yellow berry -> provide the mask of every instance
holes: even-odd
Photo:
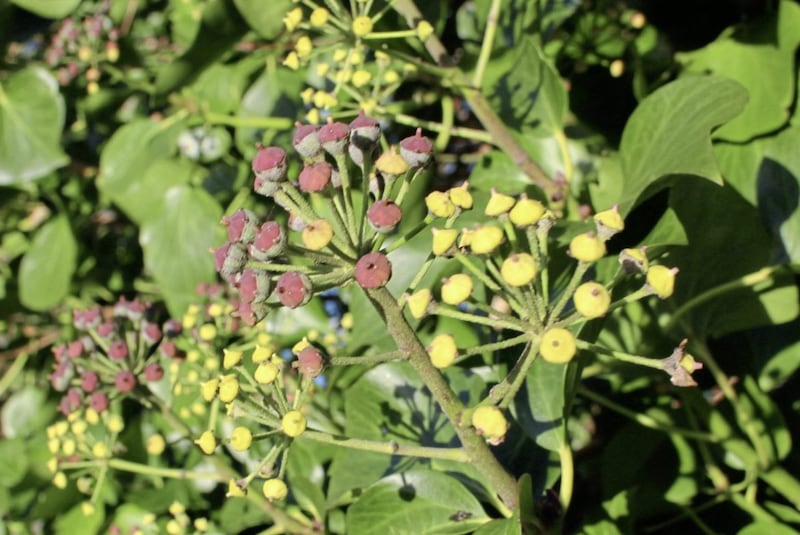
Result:
[[[619,262],[625,272],[630,273],[644,273],[648,271],[649,264],[644,248],[637,249],[627,248],[621,251],[619,255]]]
[[[243,352],[241,351],[227,349],[223,349],[223,368],[229,369],[239,364],[242,360]]]
[[[328,245],[331,241],[333,236],[333,229],[331,224],[327,221],[323,219],[319,219],[308,224],[303,228],[302,235],[302,241],[307,248],[313,251],[317,251],[322,249]]]
[[[230,439],[230,443],[232,448],[238,451],[245,451],[249,449],[252,443],[253,436],[251,432],[247,427],[239,426],[232,431]]]
[[[124,423],[121,416],[117,414],[111,414],[108,418],[106,425],[109,430],[113,433],[117,433],[121,432],[124,428]]]
[[[426,315],[428,307],[432,299],[432,293],[430,289],[424,288],[409,296],[406,301],[407,305],[412,317],[419,319]]]
[[[230,374],[222,377],[219,386],[219,397],[222,402],[229,403],[233,401],[237,396],[239,392],[239,382],[235,374]]]
[[[359,69],[354,72],[351,80],[353,85],[358,88],[365,86],[371,81],[372,77],[371,73],[368,71],[363,69]]]
[[[602,285],[596,282],[586,282],[576,288],[573,298],[576,310],[583,316],[589,318],[596,318],[602,316],[608,311],[611,301],[611,297],[607,289]]]
[[[381,156],[375,161],[375,168],[383,174],[390,176],[398,176],[408,171],[409,166],[405,159],[397,153],[396,149],[392,147],[392,149],[381,154]]]
[[[52,480],[53,485],[58,489],[62,489],[66,488],[67,484],[67,475],[63,472],[57,472],[54,476]]]
[[[276,478],[272,478],[265,481],[262,488],[263,494],[269,501],[282,500],[288,495],[288,489],[284,481]]]
[[[468,189],[468,183],[464,182],[461,186],[452,188],[448,192],[451,202],[458,207],[464,209],[470,209],[473,205],[473,198]]]
[[[84,516],[91,516],[95,513],[95,509],[94,505],[90,502],[85,501],[81,503],[81,511]]]
[[[303,16],[303,12],[300,7],[296,7],[287,13],[284,18],[284,22],[285,26],[288,31],[293,31],[302,20]]]
[[[216,337],[217,333],[217,329],[215,325],[209,323],[201,326],[198,332],[200,339],[207,342],[212,341]]]
[[[432,245],[432,251],[434,255],[439,256],[446,254],[455,244],[459,234],[458,229],[440,229],[432,227],[433,238]]]
[[[473,411],[471,419],[472,426],[476,429],[479,434],[489,439],[500,439],[504,437],[509,427],[509,425],[502,411],[498,408],[494,406],[480,406]]]
[[[163,436],[159,434],[156,434],[149,436],[146,442],[146,450],[149,454],[154,455],[160,455],[164,452],[166,444]]]
[[[563,328],[555,327],[545,332],[541,339],[539,351],[542,357],[547,361],[553,363],[565,363],[570,361],[575,355],[577,349],[575,339],[571,332]]]
[[[304,336],[301,340],[294,344],[294,345],[291,349],[292,353],[296,355],[300,353],[304,349],[311,345],[309,341],[308,336]],[[309,336],[311,333],[309,330]]]
[[[521,227],[532,225],[538,222],[546,214],[546,209],[542,203],[537,200],[528,198],[523,195],[509,212],[509,218],[514,225]]]
[[[111,451],[105,443],[100,442],[93,444],[92,451],[92,455],[97,459],[105,459],[111,457]]]
[[[426,348],[429,356],[434,367],[441,369],[450,366],[454,361],[458,355],[458,351],[454,337],[449,334],[439,334],[433,338],[431,342]]]
[[[285,435],[293,438],[302,434],[306,429],[307,421],[304,415],[299,410],[293,410],[286,413],[281,420],[281,427]]]
[[[203,453],[207,455],[211,455],[214,451],[217,444],[216,439],[212,431],[208,430],[201,434],[201,436],[193,442],[198,445]]]
[[[424,41],[433,34],[434,30],[433,26],[428,22],[422,19],[417,25],[416,30],[418,38],[422,41]]]
[[[327,9],[319,7],[312,11],[309,19],[312,26],[317,27],[321,27],[325,25],[328,21],[330,13]]]
[[[217,393],[217,389],[219,385],[219,379],[211,379],[201,384],[200,389],[201,395],[205,401],[210,402],[214,399]]]
[[[497,249],[504,241],[504,234],[500,227],[492,225],[485,225],[473,231],[470,245],[471,249],[474,254],[486,254],[491,253]]]
[[[294,51],[290,51],[287,55],[283,60],[282,65],[285,66],[291,70],[295,71],[299,69],[300,65],[300,60],[298,54]]]
[[[451,201],[450,197],[446,192],[438,191],[434,191],[427,195],[425,199],[426,206],[431,214],[437,217],[448,218],[452,216],[456,213],[456,205]]]
[[[441,298],[442,302],[452,305],[458,305],[470,298],[474,286],[472,278],[468,275],[462,273],[458,273],[446,278],[443,282],[441,290]]]
[[[618,210],[618,206],[616,205],[612,208],[595,214],[594,219],[600,239],[607,239],[624,229],[624,222]]]
[[[501,215],[509,211],[513,207],[516,202],[514,198],[508,195],[497,192],[493,187],[491,191],[491,196],[484,211],[485,215],[492,217]]]
[[[264,346],[266,345],[257,344],[253,352],[252,357],[252,363],[258,364],[267,360],[271,356],[272,352],[271,348]]]
[[[370,17],[362,15],[357,17],[353,20],[352,26],[352,30],[354,34],[358,37],[363,37],[367,35],[372,31],[373,27],[373,23]]]
[[[463,228],[462,230],[457,244],[458,248],[465,248],[470,246],[472,242],[474,235],[475,230]]]
[[[231,479],[228,483],[228,489],[225,497],[244,497],[246,494],[245,490],[240,487],[235,480]]]
[[[658,297],[665,299],[671,296],[674,291],[675,278],[678,271],[676,268],[670,268],[660,265],[656,265],[649,268],[646,275],[647,284]]]
[[[516,253],[508,257],[503,263],[501,267],[501,276],[506,283],[513,287],[520,287],[529,284],[537,274],[538,268],[536,260],[529,253]]]
[[[574,258],[582,262],[593,262],[601,258],[605,255],[606,249],[604,242],[594,233],[589,232],[577,235],[571,240],[569,248],[570,255]]]

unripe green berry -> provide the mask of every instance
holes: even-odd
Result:
[[[603,257],[607,251],[604,242],[594,233],[590,232],[575,236],[570,242],[569,251],[572,257],[582,262],[593,262]]]
[[[286,413],[281,420],[281,427],[285,435],[293,438],[301,435],[306,430],[307,422],[306,418],[299,410],[293,410]]]
[[[265,481],[262,488],[262,492],[267,500],[272,501],[281,500],[285,499],[288,494],[288,488],[284,481],[276,478],[272,478]]]
[[[678,272],[677,268],[670,268],[660,265],[656,265],[650,267],[646,275],[647,286],[661,299],[665,299],[671,296],[674,291],[675,278]]]
[[[455,338],[449,334],[439,334],[433,338],[431,342],[426,348],[429,356],[434,367],[441,369],[450,366],[455,360],[458,354],[458,350],[456,345]]]
[[[583,316],[589,318],[596,318],[602,316],[607,312],[610,305],[611,299],[609,292],[604,286],[596,282],[586,282],[576,288],[573,298],[576,310]]]
[[[441,290],[441,299],[444,303],[456,306],[469,299],[474,286],[472,278],[468,275],[462,273],[458,273],[446,278],[443,282]]]
[[[503,263],[501,267],[501,276],[506,283],[513,287],[520,287],[529,284],[536,276],[538,269],[536,261],[529,253],[516,253],[508,257]]]
[[[478,433],[491,441],[502,441],[507,432],[509,425],[502,411],[498,408],[494,406],[480,406],[475,409],[472,414],[471,421],[472,425]]]
[[[575,356],[577,349],[575,339],[571,332],[563,328],[555,327],[545,332],[541,339],[539,351],[542,357],[547,361],[553,363],[565,363],[570,361]]]
[[[252,432],[247,427],[239,426],[232,431],[230,439],[230,444],[232,448],[238,451],[245,451],[249,449],[252,443]]]

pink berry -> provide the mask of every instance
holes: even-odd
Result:
[[[85,371],[81,376],[81,387],[84,392],[89,393],[93,392],[97,388],[99,381],[98,377],[96,373],[92,371]]]
[[[259,147],[258,151],[252,162],[252,168],[257,177],[274,182],[280,181],[285,177],[288,165],[287,162],[287,156],[284,150],[278,147]]]
[[[123,360],[127,357],[129,353],[127,344],[122,340],[117,340],[112,342],[108,350],[108,357],[114,360]]]
[[[408,163],[412,167],[421,167],[427,164],[431,159],[433,151],[433,147],[432,142],[421,134],[421,129],[417,129],[416,134],[400,141],[400,154]]]
[[[292,365],[303,375],[309,378],[314,378],[320,375],[324,366],[324,359],[322,353],[315,346],[309,346],[301,350],[297,355],[297,362]]]
[[[262,302],[268,298],[270,291],[270,281],[269,274],[263,270],[245,269],[239,278],[238,285],[239,295],[242,301],[247,303]]]
[[[227,227],[228,239],[231,242],[240,241],[247,242],[253,239],[258,227],[258,218],[252,211],[245,209],[240,209],[230,216],[222,217],[222,223]]]
[[[304,125],[299,122],[295,124],[296,128],[293,138],[293,145],[298,154],[307,159],[316,159],[320,155],[322,148],[318,137],[317,128],[312,125]]]
[[[248,246],[248,250],[251,256],[257,260],[264,261],[275,257],[281,254],[285,250],[287,237],[284,229],[281,224],[275,221],[266,221],[258,230],[253,240]]]
[[[338,122],[331,122],[321,127],[318,133],[319,140],[323,148],[334,157],[343,155],[349,136],[349,128],[346,124]]]
[[[369,209],[367,213],[367,218],[375,230],[381,233],[387,233],[392,231],[400,221],[402,216],[401,210],[397,204],[390,200],[378,200]]]
[[[300,173],[298,179],[300,189],[305,192],[315,192],[322,191],[331,182],[332,170],[332,166],[328,163],[323,161],[311,164],[306,164]]]
[[[89,400],[89,404],[92,409],[99,413],[101,413],[107,409],[109,404],[107,395],[103,392],[96,392],[90,396]]]
[[[389,280],[392,274],[392,266],[385,254],[378,252],[372,252],[361,257],[356,264],[355,269],[355,278],[359,285],[364,288],[371,289],[383,287]]]
[[[157,363],[154,362],[149,364],[144,368],[143,372],[144,376],[147,381],[155,382],[161,380],[164,375],[164,371],[162,367]]]
[[[305,304],[310,300],[312,292],[312,285],[310,279],[303,273],[290,271],[282,274],[278,279],[275,291],[280,302],[285,306],[289,308],[295,308]]]
[[[137,383],[136,379],[134,375],[131,371],[127,370],[122,370],[117,373],[114,380],[114,384],[118,391],[124,394],[132,391],[135,387]]]

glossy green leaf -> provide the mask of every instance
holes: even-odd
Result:
[[[36,233],[27,252],[22,259],[19,271],[19,297],[22,304],[28,308],[38,311],[48,310],[56,305],[68,294],[71,280],[76,268],[78,250],[77,243],[68,219],[67,215],[58,215],[42,226]]]
[[[517,397],[513,406],[516,417],[526,434],[534,440],[541,447],[551,451],[558,451],[565,442],[566,438],[564,415],[565,407],[565,383],[568,364],[554,364],[537,357],[529,369],[528,375],[524,388]]]
[[[161,163],[150,169],[158,161],[172,156],[177,151],[177,138],[184,125],[174,121],[157,122],[147,119],[141,119],[130,123],[117,130],[105,146],[100,158],[100,169],[97,185],[100,190],[123,209],[128,216],[138,224],[144,223],[146,219],[153,217],[165,193],[170,187],[184,183],[189,179],[190,170],[186,164],[175,161],[168,163]]]
[[[204,191],[185,186],[175,186],[166,192],[161,213],[141,226],[140,241],[144,251],[146,268],[160,287],[172,315],[178,317],[185,311],[186,307],[197,300],[195,290],[198,283],[216,281],[213,257],[208,251],[222,242],[224,229],[219,223],[223,211],[218,203]]]
[[[80,503],[58,517],[55,523],[55,528],[54,533],[57,535],[72,535],[78,533],[89,535],[94,534],[101,533],[101,528],[105,518],[105,511],[104,507],[95,507],[91,515],[86,515],[83,510]]]
[[[749,353],[753,355],[754,364],[760,369],[758,376],[758,384],[761,389],[768,392],[781,386],[800,369],[800,360],[798,356],[800,352],[800,342],[797,335],[800,330],[800,321],[796,319],[790,323],[751,330],[746,333],[749,342],[748,347]]]
[[[742,399],[742,404],[749,413],[754,415],[754,426],[766,447],[772,460],[781,461],[788,455],[792,448],[792,440],[781,411],[768,395],[760,389],[755,379],[751,375],[746,375],[743,380],[743,384],[746,395]]]
[[[505,70],[492,90],[490,99],[498,113],[512,128],[525,134],[546,138],[562,128],[567,106],[567,97],[565,88],[558,73],[531,37],[524,37],[504,58],[497,60],[505,66]]]
[[[41,17],[55,19],[59,19],[65,17],[74,11],[80,3],[80,0],[11,0],[12,3]]]
[[[234,3],[244,19],[251,28],[262,37],[268,39],[274,39],[284,28],[284,24],[283,19],[286,14],[293,6],[292,0],[275,0],[268,2],[264,2],[260,0],[234,0]]]
[[[619,205],[621,214],[627,214],[643,196],[653,193],[659,179],[666,176],[682,174],[698,176],[720,184],[722,179],[713,154],[710,135],[711,130],[736,116],[743,108],[747,100],[746,91],[735,81],[718,77],[708,76],[704,77],[687,77],[666,85],[650,95],[638,106],[628,121],[621,139],[620,152],[622,161],[623,185]]]
[[[235,111],[240,105],[247,81],[246,77],[247,73],[233,65],[224,65],[216,63],[211,66],[200,74],[192,87],[198,102],[205,110],[217,113],[229,113]]]
[[[46,396],[45,392],[32,386],[26,386],[8,397],[0,410],[0,422],[4,436],[9,438],[24,437],[41,429],[49,422],[50,418],[48,411],[51,407],[46,404]]]
[[[796,535],[797,532],[792,528],[777,522],[759,521],[749,524],[737,532],[737,535],[763,535],[767,534],[772,535]]]
[[[602,517],[596,520],[592,519],[585,525],[580,533],[583,535],[621,535],[628,532],[631,528],[628,491],[624,489],[602,503]]]
[[[325,496],[323,492],[326,476],[326,472],[322,466],[329,463],[335,450],[340,449],[333,446],[323,445],[316,442],[299,439],[294,441],[290,450],[287,467],[287,474],[288,484],[294,498],[303,509],[309,512],[318,520],[323,521],[326,507]]]
[[[729,187],[721,187],[705,181],[683,178],[675,182],[670,195],[670,205],[680,220],[688,238],[688,247],[673,248],[664,263],[680,268],[674,295],[670,299],[678,308],[679,320],[690,324],[692,333],[716,336],[754,326],[783,323],[794,319],[800,311],[797,288],[790,273],[766,273],[759,271],[770,262],[771,241],[756,210]],[[738,285],[733,282],[749,275]]]
[[[506,518],[493,520],[485,524],[475,531],[475,535],[522,535],[522,530],[519,517],[519,513],[515,512],[511,518]]]
[[[10,488],[14,486],[22,480],[26,473],[28,468],[28,458],[26,454],[26,446],[25,441],[21,438],[6,438],[0,442],[0,486]]]
[[[364,535],[378,533],[414,534],[421,533],[454,534],[470,533],[487,521],[486,515],[478,501],[459,482],[445,474],[424,470],[415,470],[388,476],[370,487],[347,512],[347,532],[352,535]]]
[[[61,148],[61,134],[65,120],[65,105],[55,79],[47,70],[36,67],[28,67],[11,75],[0,83],[0,185],[28,182],[67,164],[68,158]]]
[[[737,142],[742,142],[777,129],[788,122],[795,89],[795,52],[800,42],[800,6],[795,1],[779,1],[779,12],[724,33],[713,42],[703,48],[679,55],[679,59],[684,65],[686,74],[703,74],[708,73],[733,79],[740,83],[747,89],[750,99],[742,113],[720,128],[715,135],[720,138]]]

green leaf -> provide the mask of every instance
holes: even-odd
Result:
[[[50,417],[47,413],[49,408],[46,404],[46,393],[32,386],[27,386],[13,394],[5,401],[0,412],[0,422],[4,435],[9,438],[24,437],[41,429],[49,422]]]
[[[415,534],[422,533],[452,534],[471,533],[479,526],[485,523],[487,518],[479,502],[456,480],[439,472],[424,470],[415,470],[389,476],[371,486],[347,512],[347,533],[354,535],[381,533]]]
[[[674,295],[669,300],[679,307],[673,322],[679,318],[691,325],[691,331],[697,336],[707,335],[716,336],[755,326],[784,323],[795,318],[800,311],[797,288],[790,273],[775,272],[752,276],[745,280],[748,284],[730,285],[736,280],[758,272],[768,264],[771,252],[771,241],[756,210],[729,187],[719,187],[707,181],[698,181],[691,178],[683,178],[676,181],[671,191],[669,204],[679,218],[688,238],[688,247],[674,247],[664,263],[680,268]]]
[[[657,180],[668,175],[682,174],[699,176],[719,184],[722,180],[712,149],[710,131],[734,117],[742,110],[747,100],[746,91],[736,82],[723,78],[710,76],[706,77],[687,77],[665,85],[642,101],[629,119],[622,136],[620,147],[623,177],[623,186],[619,203],[620,213],[627,214],[644,196],[654,193]]]
[[[273,0],[269,2],[264,2],[261,0],[234,0],[234,3],[241,15],[250,27],[263,38],[270,39],[274,38],[283,31],[284,27],[283,19],[294,3],[292,0]]]
[[[758,375],[758,386],[767,393],[781,386],[800,368],[800,361],[797,357],[800,352],[800,341],[796,335],[800,330],[800,321],[796,320],[782,325],[765,327],[751,330],[746,333],[748,340],[748,353],[753,355],[756,367],[760,368]]]
[[[541,358],[536,358],[530,367],[524,388],[517,397],[513,406],[515,410],[515,415],[526,434],[530,437],[541,447],[551,451],[559,451],[566,439],[564,416],[566,372],[568,365],[548,363]]]
[[[68,294],[71,280],[76,268],[77,256],[77,245],[67,215],[59,215],[49,221],[38,230],[21,262],[19,272],[19,301],[28,308],[38,311],[48,310],[56,305]]]
[[[790,527],[776,522],[758,521],[749,524],[737,532],[737,535],[763,535],[768,533],[770,535],[796,535],[796,531]]]
[[[7,438],[0,442],[0,486],[10,488],[14,486],[23,479],[27,471],[29,462],[26,453],[26,446],[25,441],[21,438]]]
[[[562,128],[567,106],[567,97],[565,88],[557,71],[544,56],[541,50],[531,37],[524,37],[513,51],[497,61],[507,67],[493,88],[491,101],[503,119],[513,128],[525,134],[546,138]]]
[[[98,188],[122,209],[135,222],[141,225],[148,218],[152,217],[165,193],[170,187],[187,182],[190,170],[187,165],[176,160],[169,163],[160,163],[151,170],[151,166],[160,160],[169,158],[176,152],[178,135],[183,128],[182,123],[169,120],[158,122],[147,119],[140,119],[125,125],[115,132],[102,151],[100,159],[100,171],[97,183]]]
[[[22,8],[32,12],[41,17],[53,19],[59,19],[65,17],[74,11],[80,3],[80,0],[11,0],[12,3]]]
[[[105,519],[105,511],[103,507],[95,507],[91,515],[85,515],[80,504],[73,507],[68,511],[58,516],[55,522],[55,529],[54,533],[57,535],[71,535],[77,533],[89,535],[93,534],[100,533],[102,525]]]
[[[755,379],[749,375],[745,375],[743,382],[746,395],[742,396],[742,404],[749,413],[753,415],[754,426],[769,451],[769,455],[773,461],[779,461],[785,459],[792,449],[792,440],[781,411],[767,394],[760,389]]]
[[[184,185],[171,188],[165,193],[161,214],[141,225],[140,242],[144,251],[145,267],[160,286],[171,314],[178,317],[185,311],[186,307],[197,299],[195,289],[198,283],[215,281],[216,277],[213,256],[208,251],[222,241],[223,229],[219,222],[222,215],[222,208],[208,193]]]
[[[68,163],[68,158],[61,148],[60,139],[65,120],[65,106],[55,78],[46,70],[38,67],[28,67],[10,76],[4,83],[0,83],[0,185],[26,182],[40,177]]]
[[[301,438],[293,442],[289,454],[287,469],[288,485],[296,501],[304,510],[309,512],[318,520],[323,521],[326,507],[325,497],[322,490],[324,486],[326,473],[322,466],[328,464],[332,458],[335,451],[340,449]]]
[[[522,535],[522,530],[519,517],[519,512],[516,510],[511,518],[497,519],[485,524],[475,531],[475,535]]]
[[[715,135],[720,138],[738,142],[746,141],[758,135],[776,130],[789,121],[789,111],[795,96],[795,52],[800,42],[800,5],[791,1],[781,1],[778,13],[738,27],[725,32],[713,42],[703,48],[679,55],[678,59],[685,65],[685,72],[692,74],[708,73],[733,79],[742,84],[749,94],[750,100],[742,113],[720,128]]]
[[[235,111],[240,104],[247,80],[247,73],[239,69],[237,65],[230,65],[214,64],[201,73],[192,87],[198,102],[204,110],[219,113],[229,113]]]

